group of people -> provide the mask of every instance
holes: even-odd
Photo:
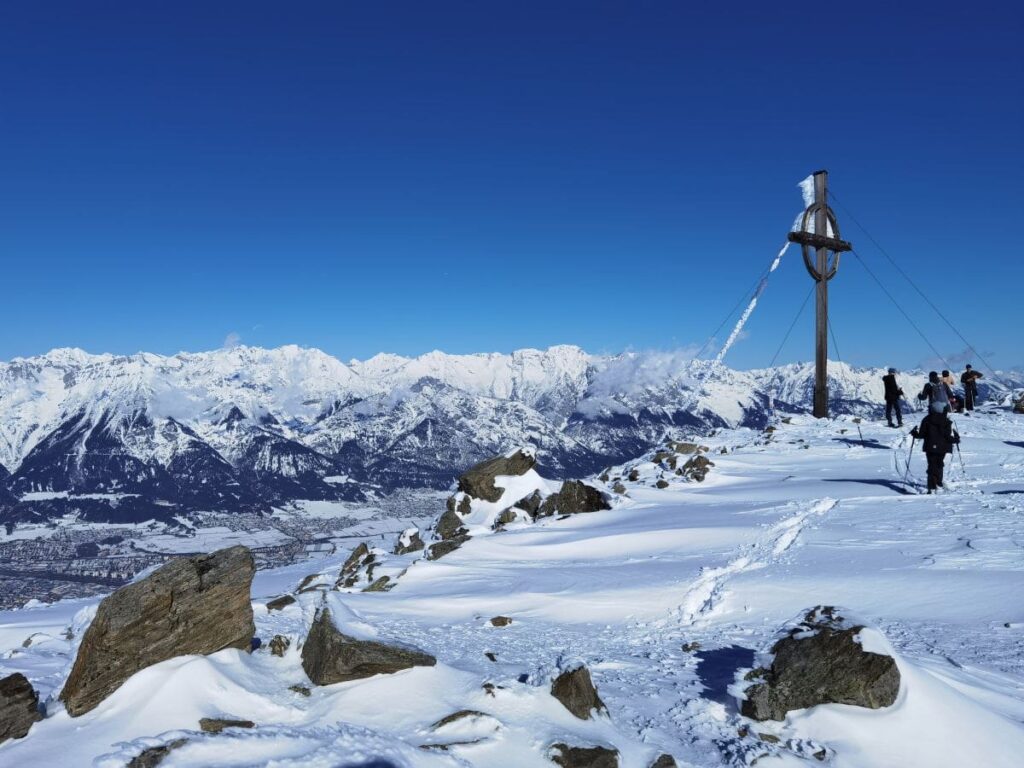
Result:
[[[943,370],[941,375],[936,371],[929,372],[929,377],[922,390],[917,396],[918,401],[927,401],[929,409],[937,402],[954,412],[973,411],[978,401],[977,379],[983,378],[983,374],[973,369],[972,364],[967,364],[960,378],[962,389],[962,395],[956,391],[956,382],[949,370]],[[886,419],[889,427],[899,428],[903,426],[901,399],[905,399],[904,393],[896,381],[896,368],[889,368],[887,375],[883,376]],[[892,423],[895,415],[896,423]]]
[[[960,442],[960,438],[949,416],[952,411],[973,410],[978,400],[977,379],[982,378],[982,373],[975,371],[969,363],[960,378],[963,389],[962,399],[955,390],[955,380],[947,369],[940,374],[934,370],[929,373],[929,379],[916,399],[928,402],[928,411],[921,423],[911,431],[912,438],[922,442],[922,450],[927,456],[927,491],[930,495],[943,487],[944,464],[945,458]],[[896,380],[896,369],[890,367],[883,379],[885,387],[886,419],[890,427],[902,427],[903,423],[900,401],[905,395]],[[893,424],[893,414],[898,422]]]

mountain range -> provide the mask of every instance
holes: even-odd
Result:
[[[543,472],[552,477],[583,476],[639,455],[669,434],[702,433],[718,427],[764,427],[774,412],[806,412],[812,399],[813,365],[795,364],[765,370],[739,371],[674,353],[627,353],[611,356],[591,355],[571,345],[501,354],[448,355],[437,351],[413,359],[387,354],[345,363],[321,351],[293,346],[270,349],[241,346],[204,353],[110,355],[65,348],[0,364],[0,522],[43,521],[69,514],[96,521],[121,522],[169,518],[198,511],[263,512],[296,499],[358,501],[402,487],[446,488],[465,467],[516,445],[535,445]],[[830,390],[833,412],[876,416],[881,411],[883,370],[830,365]],[[983,397],[1006,398],[1024,379],[1002,376],[983,390]],[[906,391],[916,391],[923,377],[918,372],[904,376]]]

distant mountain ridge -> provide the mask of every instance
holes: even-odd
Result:
[[[781,412],[808,410],[813,382],[813,365],[799,364],[765,370],[737,371],[673,353],[630,353],[597,357],[571,345],[501,354],[451,355],[436,351],[413,359],[387,354],[345,363],[319,350],[288,346],[275,349],[244,347],[174,355],[92,355],[76,349],[58,349],[41,356],[0,363],[0,519],[47,519],[67,513],[103,520],[137,520],[200,511],[265,511],[294,499],[358,500],[399,487],[446,487],[461,470],[512,445],[535,444],[544,472],[556,477],[585,475],[642,453],[667,434],[704,431],[719,426],[764,426],[774,405]],[[830,385],[835,412],[877,413],[882,399],[881,369],[852,369],[835,362]],[[909,373],[905,385],[909,393],[919,382]]]

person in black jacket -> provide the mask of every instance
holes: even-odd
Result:
[[[888,368],[888,374],[882,377],[884,385],[885,410],[885,414],[889,427],[902,427],[903,423],[902,412],[900,403],[900,399],[903,395],[903,391],[898,385],[896,378],[896,368]],[[897,424],[893,425],[893,412],[895,412]]]
[[[919,426],[910,431],[913,438],[922,440],[922,449],[927,458],[927,492],[931,494],[943,486],[944,462],[946,453],[952,453],[954,445],[959,444],[960,438],[954,429],[951,421],[948,416],[949,405],[936,402],[931,405],[928,413]]]
[[[972,369],[971,364],[966,364],[964,373],[960,376],[964,389],[965,408],[973,411],[978,395],[976,380],[983,377],[981,373]]]

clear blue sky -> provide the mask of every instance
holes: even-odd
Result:
[[[1021,336],[1024,102],[1024,14],[1019,3],[778,4],[544,2],[250,3],[8,3],[0,20],[0,358],[36,354],[58,345],[120,353],[218,348],[229,336],[254,345],[313,345],[346,359],[376,353],[467,352],[574,343],[596,352],[700,345],[771,260],[802,203],[795,183],[816,168],[828,167],[836,195],[995,366],[1024,365]],[[851,257],[833,282],[832,309],[842,357],[856,363],[909,366],[933,354]],[[741,367],[767,364],[810,285],[797,251],[790,251],[728,362]],[[839,210],[841,229],[946,356],[964,347]],[[811,307],[780,358],[810,358]]]

